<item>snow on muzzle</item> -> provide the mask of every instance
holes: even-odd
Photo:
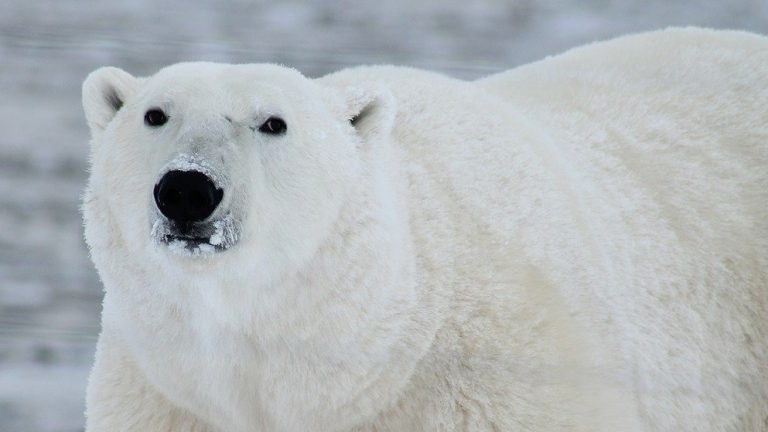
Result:
[[[227,249],[237,242],[239,235],[239,225],[227,208],[226,181],[216,174],[216,170],[204,162],[201,158],[187,155],[179,155],[163,168],[160,176],[153,189],[154,207],[154,219],[151,229],[151,235],[155,242],[168,247],[170,251],[183,255],[191,255],[208,254]]]

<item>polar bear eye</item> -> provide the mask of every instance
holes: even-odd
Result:
[[[145,122],[148,126],[155,127],[161,126],[166,123],[168,118],[165,113],[161,110],[157,108],[154,108],[147,111],[144,117]]]
[[[263,133],[271,134],[276,135],[285,133],[287,126],[284,120],[278,117],[270,117],[260,126],[258,130]]]

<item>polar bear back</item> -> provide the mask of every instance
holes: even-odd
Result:
[[[559,126],[549,130],[563,145],[559,148],[570,156],[587,158],[586,163],[600,172],[594,173],[612,178],[614,174],[630,174],[644,190],[652,191],[659,209],[677,236],[700,247],[713,244],[732,245],[743,252],[744,246],[757,247],[755,236],[760,237],[765,247],[768,218],[768,175],[768,38],[746,33],[687,29],[672,29],[666,31],[625,37],[572,50],[565,54],[480,80],[478,85],[506,99],[537,120],[554,122]]]
[[[601,231],[607,234],[601,246],[621,274],[607,299],[627,340],[624,352],[637,360],[636,378],[644,414],[658,430],[674,425],[680,430],[695,430],[694,424],[709,430],[758,430],[768,418],[768,247],[768,39],[747,33],[684,29],[631,36],[588,46],[476,82],[481,86],[511,102],[529,116],[545,124],[572,170],[571,182],[584,186],[578,194],[601,222]],[[671,419],[669,404],[675,398],[695,414],[695,420]],[[741,422],[733,424],[734,412]]]

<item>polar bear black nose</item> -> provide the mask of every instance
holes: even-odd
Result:
[[[161,213],[170,220],[177,223],[186,223],[202,221],[212,214],[223,198],[223,190],[218,188],[209,177],[199,171],[182,171],[174,170],[166,173],[154,187],[154,198],[157,206]]]

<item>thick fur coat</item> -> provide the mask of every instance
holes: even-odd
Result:
[[[315,80],[278,66],[190,63],[171,66],[148,78],[136,78],[116,68],[102,68],[84,82],[83,102],[93,137],[91,177],[84,204],[87,240],[105,287],[102,332],[88,390],[87,431],[184,431],[215,432],[290,431],[768,431],[768,39],[753,34],[695,29],[673,29],[600,42],[472,83],[408,68],[372,67],[349,69]],[[152,237],[160,220],[151,193],[165,166],[186,167],[190,160],[215,174],[225,196],[214,216],[231,222],[231,242],[222,250],[174,248]],[[286,133],[263,135],[257,125],[273,114],[286,120]],[[150,128],[141,119],[154,106],[169,114],[166,125]]]

